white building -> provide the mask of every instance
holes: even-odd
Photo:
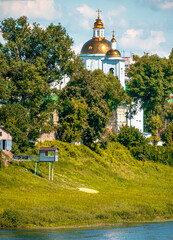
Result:
[[[83,45],[80,55],[79,55],[83,60],[85,68],[92,71],[96,69],[101,69],[106,74],[111,73],[118,77],[123,88],[125,89],[125,82],[128,81],[127,76],[125,76],[125,72],[126,64],[130,62],[129,59],[121,57],[120,53],[117,49],[115,37],[113,32],[112,40],[108,41],[105,37],[104,33],[104,29],[102,21],[99,16],[99,10],[98,13],[98,17],[94,24],[93,33],[93,37]],[[119,128],[123,125],[128,124],[129,126],[133,126],[139,129],[139,131],[143,132],[143,124],[144,126],[143,117],[143,110],[138,110],[135,116],[131,119],[126,119],[126,114],[129,107],[119,106],[116,112],[113,112],[110,122],[108,126],[112,128],[112,131],[118,132]]]

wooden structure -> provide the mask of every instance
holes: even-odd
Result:
[[[54,162],[57,162],[58,160],[58,148],[56,147],[40,147],[39,152],[40,158],[39,162],[49,162],[49,181],[50,179],[50,172],[52,172],[52,179],[53,181],[54,166]],[[36,162],[35,165],[35,174],[38,174],[38,162]]]
[[[58,161],[58,148],[56,147],[40,147],[39,151],[40,157],[40,162],[54,162]]]
[[[11,133],[2,126],[0,126],[0,149],[3,150],[7,151],[11,151],[12,147],[12,137]]]

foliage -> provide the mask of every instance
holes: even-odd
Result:
[[[2,157],[2,150],[0,148],[0,168],[4,167],[3,166]]]
[[[116,107],[120,104],[130,101],[126,93],[122,87],[118,79],[111,74],[106,75],[100,70],[96,70],[92,72],[92,73],[86,70],[84,70],[74,74],[69,82],[66,87],[59,92],[58,103],[58,111],[60,119],[60,124],[58,128],[58,133],[59,139],[65,141],[69,142],[74,141],[78,141],[82,139],[85,145],[90,145],[94,141],[100,138],[103,133],[106,126],[109,120],[111,110]],[[83,110],[79,111],[79,106]]]
[[[140,107],[144,109],[146,115],[149,116],[160,114],[162,115],[163,121],[169,114],[166,109],[167,102],[173,89],[172,80],[173,82],[173,61],[171,55],[169,59],[159,57],[156,55],[145,54],[141,57],[135,55],[134,58],[135,63],[131,65],[128,70],[128,76],[131,80],[127,83],[129,91],[129,95],[133,98],[135,104],[140,104]]]
[[[152,146],[148,144],[147,145],[145,144],[146,145],[141,145],[131,148],[130,150],[132,154],[136,159],[144,161],[148,160],[156,162],[159,162],[163,164],[173,166],[173,147],[171,146]]]
[[[130,127],[127,125],[123,126],[122,126],[120,130],[118,136],[118,140],[117,138],[118,142],[119,142],[130,149],[130,148],[138,145],[142,145],[147,143],[147,141],[143,136],[141,132],[139,132],[139,130],[134,127],[130,126]]]
[[[75,140],[75,141],[80,142],[82,141],[82,137],[83,133],[87,127],[87,106],[84,100],[82,99],[77,100],[73,98],[69,99],[66,99],[58,103],[60,104],[59,109],[63,109],[64,110],[59,110],[59,113],[61,113],[61,123],[58,128],[58,135],[61,139],[63,141],[71,142]]]
[[[63,75],[71,76],[73,72],[77,71],[84,66],[71,49],[73,42],[65,30],[60,24],[56,25],[51,24],[44,30],[40,25],[35,23],[31,26],[28,22],[27,17],[21,17],[17,19],[9,18],[2,21],[0,27],[5,44],[0,46],[0,101],[4,108],[1,110],[0,121],[14,136],[14,145],[21,150],[22,145],[27,147],[27,141],[29,140],[33,142],[38,138],[40,128],[42,129],[42,133],[47,133],[52,130],[50,122],[48,121],[50,112],[54,111],[54,101],[51,95],[56,91],[55,89],[51,90],[49,85],[53,82],[61,82]],[[17,109],[20,109],[18,114],[21,116],[17,116]],[[5,112],[6,118],[3,115]],[[24,130],[26,134],[24,135]]]
[[[7,169],[0,169],[1,198],[0,199],[0,225],[4,227],[14,226],[21,227],[51,227],[108,224],[119,222],[135,221],[164,220],[172,219],[173,215],[173,206],[172,202],[173,194],[172,190],[173,178],[173,172],[171,167],[152,161],[136,161],[127,149],[119,143],[110,141],[106,149],[101,148],[98,143],[97,153],[91,150],[91,149],[83,145],[78,146],[67,143],[56,141],[47,141],[40,146],[57,146],[59,149],[59,162],[54,162],[54,181],[48,181],[48,163],[39,163],[39,175],[34,175],[34,163],[30,162],[11,163]],[[77,190],[82,187],[98,190],[99,194],[91,194]],[[22,218],[18,217],[22,214]]]
[[[167,125],[166,129],[163,129],[165,130],[161,132],[161,138],[164,143],[165,141],[165,144],[169,146],[169,145],[172,146],[173,146],[173,123],[171,123]]]
[[[15,227],[22,226],[23,224],[23,217],[20,211],[12,209],[6,209],[3,213],[0,223],[0,227],[6,228],[9,227]]]
[[[157,143],[160,139],[159,135],[158,137],[158,132],[162,125],[161,119],[160,118],[158,114],[156,116],[152,116],[150,121],[150,125],[152,136],[152,140],[154,145],[157,145]]]

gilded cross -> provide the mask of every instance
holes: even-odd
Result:
[[[99,13],[102,12],[99,8],[96,12],[98,12],[98,19],[99,17]]]
[[[113,32],[113,38],[114,36],[115,31],[113,29],[112,34]]]

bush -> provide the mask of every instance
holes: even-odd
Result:
[[[0,227],[18,227],[22,225],[23,224],[23,220],[24,220],[22,215],[20,211],[15,210],[11,209],[6,209],[2,215],[1,219],[0,220]]]
[[[1,169],[4,165],[3,166],[2,154],[2,150],[0,150],[0,167]]]
[[[171,123],[167,125],[166,129],[162,132],[161,133],[161,138],[164,143],[165,141],[165,145],[171,145],[169,146],[173,145],[173,123]]]
[[[118,142],[119,142],[124,145],[124,146],[129,148],[140,145],[146,144],[148,142],[143,136],[141,132],[139,132],[139,130],[134,127],[126,125],[122,127],[119,132],[118,137]]]
[[[144,145],[140,145],[136,147],[131,148],[130,150],[132,154],[136,159],[141,160],[151,160],[151,161],[163,163],[163,164],[173,166],[173,146],[152,146],[148,144],[146,146],[146,144]]]

